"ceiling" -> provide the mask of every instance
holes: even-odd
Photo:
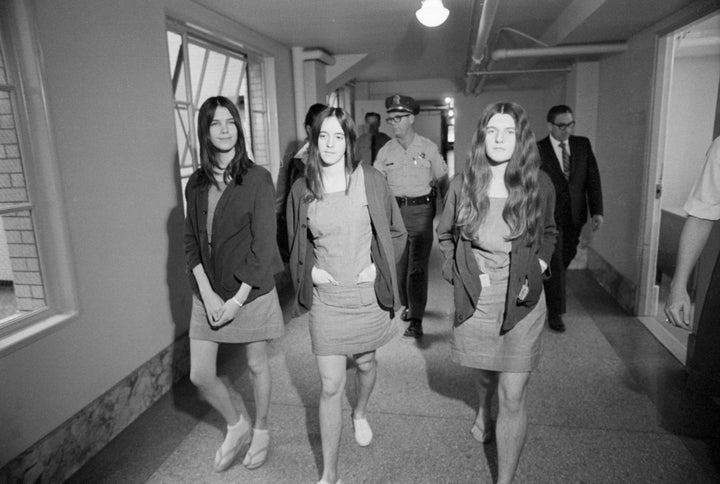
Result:
[[[194,0],[199,3],[285,45],[309,48],[320,48],[332,55],[366,54],[353,77],[357,81],[414,80],[436,78],[451,78],[460,90],[478,93],[479,89],[540,87],[565,71],[577,57],[509,59],[490,61],[490,53],[497,49],[521,49],[533,47],[624,42],[638,32],[690,4],[691,0],[443,0],[450,12],[449,18],[443,25],[433,28],[424,27],[416,19],[414,13],[420,6],[419,0]],[[492,18],[479,50],[475,50],[478,29],[484,9],[486,20]],[[470,72],[521,71],[529,72],[498,75],[466,75]]]

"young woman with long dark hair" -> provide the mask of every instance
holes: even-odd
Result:
[[[288,200],[287,217],[290,252],[290,267],[296,291],[296,314],[309,311],[309,326],[312,344],[321,378],[322,390],[319,407],[323,459],[322,484],[339,484],[337,465],[342,425],[342,401],[346,379],[346,363],[349,356],[354,358],[356,368],[355,399],[352,416],[356,443],[362,446],[369,446],[373,435],[367,419],[366,408],[376,380],[375,351],[393,338],[398,332],[391,319],[399,304],[395,265],[405,244],[406,234],[399,210],[383,176],[372,167],[361,165],[353,158],[355,137],[354,124],[348,113],[339,108],[327,108],[318,115],[312,127],[305,177],[295,181]]]
[[[478,440],[486,444],[492,437],[490,406],[493,396],[497,393],[499,401],[496,431],[498,454],[498,483],[508,484],[512,481],[526,436],[527,426],[526,390],[531,370],[537,367],[542,350],[541,337],[546,317],[546,308],[542,282],[554,249],[556,234],[554,219],[554,189],[548,177],[539,170],[540,160],[534,137],[523,108],[515,103],[497,103],[487,107],[477,124],[468,161],[461,174],[453,179],[437,229],[441,250],[444,256],[443,275],[454,287],[455,313],[451,358],[461,365],[475,369],[480,397],[479,410],[470,432]]]
[[[187,210],[185,234],[185,250],[194,295],[189,333],[191,363],[190,378],[202,395],[223,417],[227,425],[226,437],[214,457],[214,470],[219,473],[230,467],[241,448],[251,442],[243,463],[249,469],[260,467],[267,458],[269,442],[267,419],[271,392],[271,379],[266,347],[267,341],[283,334],[283,317],[276,292],[274,274],[283,270],[276,239],[275,193],[270,173],[249,159],[238,110],[230,100],[224,97],[211,97],[204,102],[199,111],[198,126],[201,166],[190,178],[186,188]],[[219,343],[242,343],[245,349],[253,387],[256,414],[253,427],[231,399],[227,387],[218,377],[216,366]]]

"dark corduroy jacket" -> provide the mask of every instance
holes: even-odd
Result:
[[[373,233],[371,245],[371,257],[377,268],[377,274],[374,285],[378,304],[393,315],[399,307],[399,297],[396,272],[396,263],[405,247],[407,235],[398,206],[382,174],[373,168],[361,164],[356,168],[364,171],[365,187]],[[286,215],[290,250],[289,266],[296,293],[293,317],[311,309],[313,285],[311,272],[315,262],[314,250],[310,232],[307,226],[307,213],[309,204],[306,200],[306,181],[304,176],[295,182],[288,198]]]
[[[268,292],[275,286],[274,274],[284,270],[276,242],[275,192],[270,172],[254,164],[246,173],[240,186],[233,180],[228,185],[219,199],[215,212],[212,229],[212,255],[207,237],[208,195],[209,186],[197,182],[202,173],[198,170],[191,176],[186,187],[187,212],[185,228],[185,252],[191,285],[195,293],[199,295],[198,288],[192,270],[197,264],[202,264],[214,291],[225,301],[237,293],[243,281],[253,287],[247,299],[246,304]]]
[[[542,279],[550,276],[549,265],[554,248],[557,234],[554,219],[554,188],[547,175],[540,171],[539,178],[540,192],[543,209],[542,233],[538,240],[529,245],[524,238],[513,239],[511,247],[508,289],[501,332],[509,331],[532,310],[539,301],[543,290]],[[454,286],[455,317],[454,324],[458,326],[472,316],[481,292],[480,271],[472,250],[472,241],[463,237],[456,223],[461,197],[462,175],[457,175],[452,181],[444,203],[444,208],[438,223],[437,230],[441,251],[444,257],[442,272],[444,278]],[[519,298],[521,288],[527,282],[529,290],[525,298]],[[543,274],[538,259],[545,261],[549,266]]]

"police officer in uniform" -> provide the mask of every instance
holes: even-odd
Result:
[[[433,240],[433,220],[435,213],[435,198],[443,194],[447,180],[447,166],[435,143],[416,133],[413,128],[415,117],[419,112],[419,106],[413,98],[397,94],[386,98],[385,105],[388,115],[386,121],[393,130],[394,137],[383,146],[378,153],[374,166],[386,176],[389,186],[399,205],[408,234],[407,246],[397,268],[401,304],[405,307],[400,317],[410,323],[403,335],[419,339],[423,335],[422,322],[427,299],[428,275],[428,262]]]

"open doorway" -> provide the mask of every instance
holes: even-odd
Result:
[[[647,250],[643,260],[638,306],[641,321],[681,362],[685,363],[689,332],[666,325],[663,309],[674,270],[680,233],[686,217],[683,206],[704,162],[706,151],[717,134],[718,94],[720,83],[720,11],[669,33],[659,40],[650,153],[650,170],[645,237]],[[690,295],[697,301],[702,301],[707,278],[713,263],[703,264],[702,260],[710,260],[720,247],[720,231],[716,230],[708,243],[689,288]]]

